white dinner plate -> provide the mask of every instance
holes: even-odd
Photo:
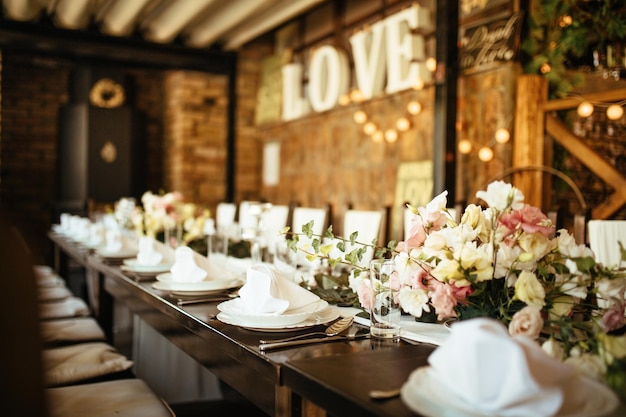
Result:
[[[425,366],[419,368],[412,372],[408,380],[401,389],[401,398],[408,407],[415,412],[427,417],[500,417],[492,413],[485,413],[472,408],[470,404],[441,385],[432,367]],[[555,417],[598,417],[606,414],[617,408],[619,401],[616,395],[607,387],[590,379],[581,377],[578,384],[574,384],[576,389],[565,395],[565,401],[564,405]]]
[[[290,325],[274,325],[268,324],[260,325],[257,323],[250,323],[242,319],[234,317],[224,312],[218,312],[217,319],[227,324],[233,325],[245,328],[249,330],[263,332],[282,332],[296,330],[300,330],[331,322],[339,317],[339,310],[333,306],[329,306],[316,313],[311,315],[303,321]]]
[[[185,297],[190,297],[212,295],[223,293],[228,290],[233,289],[239,287],[241,283],[230,286],[225,287],[227,288],[222,288],[210,290],[181,290],[174,286],[174,288],[168,283],[158,281],[152,282],[152,287],[155,289],[168,292],[174,295]]]
[[[126,259],[122,262],[125,264],[121,267],[122,270],[135,273],[141,275],[143,274],[148,275],[153,275],[168,272],[171,268],[173,263],[161,263],[154,265],[145,265],[139,264],[136,258]]]
[[[242,280],[238,277],[232,276],[222,279],[208,279],[196,282],[183,282],[173,281],[171,273],[163,273],[156,276],[157,281],[153,285],[154,288],[175,293],[190,295],[194,293],[195,295],[208,294],[212,292],[221,291],[237,287],[243,284]]]
[[[119,251],[109,251],[104,248],[96,250],[96,252],[100,257],[108,259],[122,259],[131,258],[137,255],[137,250],[130,249]]]
[[[220,311],[226,313],[231,317],[245,323],[250,327],[259,327],[259,328],[291,326],[302,322],[318,313],[328,307],[328,302],[321,299],[300,308],[286,311],[281,314],[261,313],[255,314],[247,313],[242,307],[242,302],[240,297],[235,299],[226,301],[217,306]]]

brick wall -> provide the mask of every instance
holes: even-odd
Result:
[[[228,100],[227,91],[227,76],[188,71],[167,71],[164,78],[164,129],[163,146],[164,184],[166,191],[176,190],[182,193],[186,200],[212,208],[226,197],[227,115]]]
[[[36,260],[42,262],[51,258],[49,242],[46,235],[51,223],[57,187],[56,179],[57,147],[57,115],[60,107],[68,101],[68,88],[69,67],[63,62],[20,55],[4,52],[2,58],[2,127],[0,165],[0,207],[5,211],[9,212],[14,222],[20,226],[32,250]]]

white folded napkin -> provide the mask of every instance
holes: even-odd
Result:
[[[294,283],[290,280],[278,274],[273,268],[268,265],[262,264],[256,264],[247,269],[246,275],[247,277],[246,282],[239,291],[240,301],[239,306],[248,314],[269,314],[278,315],[282,314],[288,310],[294,310],[308,305],[319,300],[318,296]]]
[[[102,244],[104,241],[104,228],[102,224],[98,223],[92,223],[89,227],[89,244],[96,246]]]
[[[106,231],[105,238],[106,242],[105,251],[112,253],[117,253],[123,250],[123,241],[121,233],[118,229],[110,229]]]
[[[172,277],[172,281],[179,282],[198,282],[204,280],[207,275],[207,271],[196,264],[194,253],[192,249],[187,246],[181,246],[175,249],[175,261],[170,271]]]
[[[535,341],[523,336],[510,337],[504,324],[495,320],[483,318],[457,322],[451,328],[451,334],[448,340],[431,354],[428,360],[440,389],[459,398],[469,407],[487,415],[510,416],[554,416],[562,406],[567,385],[575,375],[574,368],[561,362],[545,353]]]
[[[163,255],[155,249],[155,242],[153,238],[145,236],[139,237],[138,246],[137,262],[139,265],[150,266],[158,265],[161,261],[163,259]]]

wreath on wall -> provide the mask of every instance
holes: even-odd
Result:
[[[607,49],[619,45],[623,54],[626,43],[626,2],[622,0],[536,0],[527,22],[528,35],[522,44],[522,51],[527,55],[524,66],[524,73],[540,74],[547,78],[551,97],[564,97],[575,87],[584,83],[583,75],[579,68],[583,66],[597,67],[604,65],[601,59],[606,53]]]
[[[115,108],[124,104],[125,100],[125,91],[122,85],[108,78],[104,78],[97,81],[91,88],[89,97],[91,103],[95,106],[103,108]]]

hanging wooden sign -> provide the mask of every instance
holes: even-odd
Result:
[[[519,47],[519,40],[521,25],[521,13],[517,12],[509,16],[502,17],[467,28],[461,28],[460,66],[463,71],[481,69],[485,69],[493,64],[508,62],[512,61],[516,59]]]

